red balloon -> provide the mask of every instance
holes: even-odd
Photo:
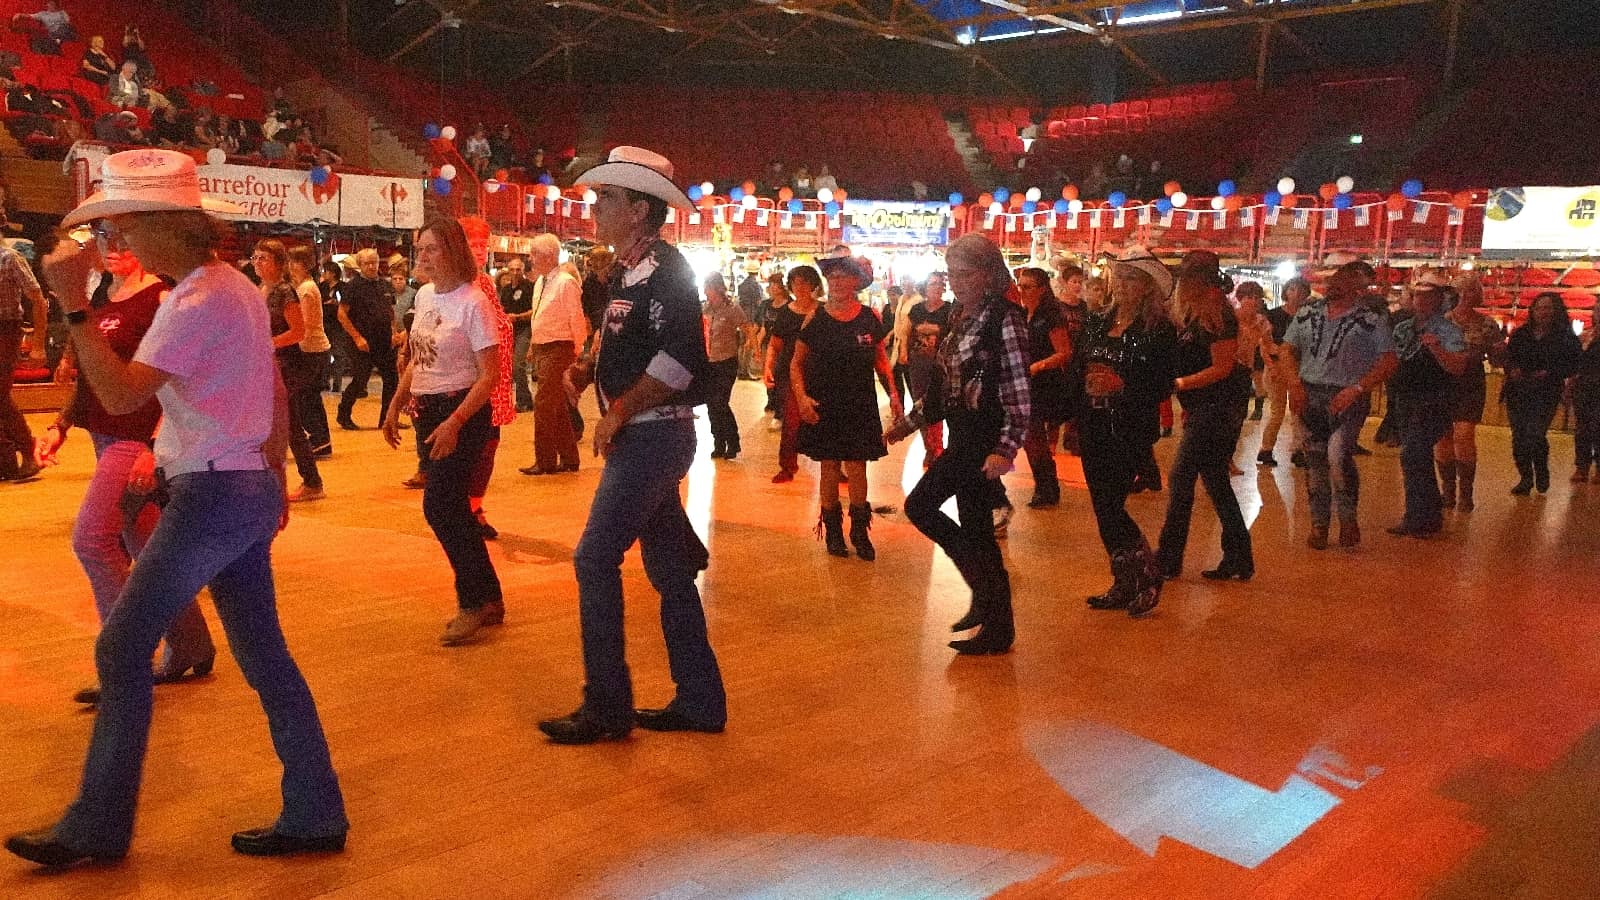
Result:
[[[951,207],[951,215],[953,220],[960,221],[966,218],[967,212],[967,207],[958,205]]]
[[[1009,207],[1013,210],[1020,210],[1025,202],[1025,197],[1021,194],[1012,194],[1009,201]]]
[[[792,189],[788,187],[784,187],[779,190],[778,196],[780,201],[786,203],[794,197],[794,193]]]
[[[1224,198],[1224,209],[1231,211],[1236,211],[1242,208],[1244,204],[1243,198],[1236,193]]]
[[[1293,208],[1297,206],[1300,199],[1298,195],[1283,195],[1281,202],[1281,206],[1287,208]]]
[[[986,192],[979,195],[977,202],[978,205],[986,209],[993,201],[993,197],[991,193]]]
[[[752,195],[756,193],[756,184],[752,181],[746,181],[741,185],[742,189],[745,194]]]
[[[847,192],[843,189],[838,189],[833,192],[834,200],[841,204],[847,200],[848,196]]]
[[[1462,191],[1454,194],[1452,198],[1452,204],[1456,209],[1465,210],[1472,205],[1472,196],[1470,192],[1466,191]]]
[[[1062,198],[1069,201],[1079,199],[1080,195],[1080,189],[1074,184],[1068,184],[1062,188]]]
[[[505,169],[499,169],[495,171],[494,176],[495,180],[504,182],[508,180],[509,176],[509,172]]]
[[[1171,180],[1166,182],[1163,188],[1165,195],[1169,197],[1181,191],[1181,184],[1176,180]]]
[[[1406,207],[1408,200],[1405,196],[1399,193],[1392,193],[1386,200],[1386,205],[1389,210],[1397,212],[1403,211]]]
[[[1332,201],[1339,193],[1336,183],[1325,183],[1319,189],[1319,196],[1326,201]]]

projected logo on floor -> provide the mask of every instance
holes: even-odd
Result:
[[[1341,758],[1324,748],[1314,748],[1278,790],[1271,791],[1209,766],[1146,739],[1105,724],[1078,720],[1029,728],[1025,739],[1031,753],[1057,784],[1082,806],[1150,857],[1164,836],[1248,868],[1255,868],[1289,844],[1341,800],[1309,779],[1316,778],[1355,790],[1382,770],[1368,767],[1359,777],[1351,774]]]

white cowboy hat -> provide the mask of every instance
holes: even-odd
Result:
[[[194,159],[184,153],[158,149],[137,149],[116,153],[106,158],[102,165],[101,188],[63,218],[63,226],[68,228],[94,220],[127,213],[199,210],[209,212],[242,213],[243,209],[235,204],[206,197],[201,192]]]
[[[576,180],[577,184],[618,186],[662,199],[672,206],[693,211],[694,205],[687,196],[673,181],[674,169],[669,160],[654,152],[631,146],[618,146],[611,151],[606,161],[587,170]]]
[[[1165,297],[1171,294],[1174,283],[1173,275],[1167,266],[1143,247],[1131,247],[1119,256],[1108,256],[1106,260],[1112,267],[1121,266],[1133,268],[1143,272],[1151,278],[1161,296]]]
[[[825,278],[832,272],[843,270],[854,274],[859,280],[858,290],[864,289],[873,283],[875,277],[871,262],[863,257],[854,256],[850,248],[842,244],[837,246],[827,254],[816,259],[817,267]]]

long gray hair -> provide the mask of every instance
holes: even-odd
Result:
[[[988,277],[986,294],[1007,297],[1013,294],[1015,287],[1012,276],[1003,254],[998,246],[986,236],[970,232],[950,244],[945,253],[946,263],[958,262],[972,268],[984,271]]]

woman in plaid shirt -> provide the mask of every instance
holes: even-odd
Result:
[[[1014,639],[1010,581],[995,535],[991,510],[995,480],[1010,469],[1029,425],[1031,403],[1026,323],[1021,308],[1011,301],[1016,289],[1000,249],[983,235],[971,234],[958,239],[946,252],[948,279],[957,301],[949,332],[939,347],[939,379],[909,413],[893,425],[885,439],[900,441],[930,422],[945,420],[950,427],[949,446],[932,464],[907,499],[906,512],[911,521],[947,553],[973,593],[970,611],[951,627],[953,631],[981,628],[975,637],[949,643],[960,654],[1007,653]],[[957,501],[959,524],[939,509],[953,495]]]

